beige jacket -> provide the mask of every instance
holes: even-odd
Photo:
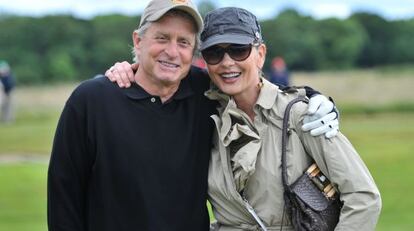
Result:
[[[246,208],[245,202],[237,190],[244,188],[243,195],[269,230],[279,230],[281,224],[284,207],[282,182],[281,177],[281,133],[283,113],[288,102],[295,98],[300,93],[291,93],[287,94],[279,90],[278,87],[263,79],[264,84],[254,109],[256,114],[254,121],[250,120],[246,114],[237,108],[235,103],[232,99],[215,89],[210,90],[206,94],[208,98],[220,101],[219,115],[212,115],[216,125],[216,132],[214,137],[211,161],[209,167],[209,200],[213,206],[213,211],[219,227],[215,230],[225,231],[248,230],[260,230],[259,226],[251,214]],[[367,168],[351,144],[343,134],[339,133],[336,137],[328,139],[323,136],[314,137],[300,129],[307,107],[306,103],[296,103],[291,110],[290,125],[291,132],[287,149],[287,162],[289,183],[294,182],[314,160],[323,172],[340,191],[340,198],[344,203],[336,230],[374,230],[377,222],[381,207],[381,201],[380,194]],[[283,223],[283,230],[293,230],[286,216]]]

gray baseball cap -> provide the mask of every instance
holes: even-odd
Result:
[[[204,29],[201,35],[201,50],[203,50],[214,45],[222,43],[249,44],[256,42],[262,42],[261,28],[255,15],[245,9],[234,7],[226,7],[214,10],[210,12],[205,16],[204,25]]]
[[[198,11],[196,6],[192,2],[191,0],[153,0],[149,2],[142,15],[139,26],[140,27],[147,22],[153,22],[158,20],[165,14],[170,10],[174,9],[178,9],[188,13],[193,17],[197,25],[199,33],[203,27],[203,21],[201,16]]]

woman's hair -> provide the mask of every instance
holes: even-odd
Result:
[[[199,50],[200,38],[200,36],[201,30],[198,30],[197,24],[195,20],[191,15],[184,11],[177,9],[173,9],[169,11],[163,16],[168,15],[174,17],[180,17],[188,20],[192,22],[194,31],[197,31],[195,39],[195,42],[193,50],[193,56]],[[139,37],[143,37],[152,24],[152,22],[146,22],[146,23],[134,31],[134,32],[138,34]],[[135,52],[134,46],[133,48],[132,46],[133,61],[137,63],[139,62],[139,60]]]

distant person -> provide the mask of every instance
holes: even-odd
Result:
[[[283,58],[281,57],[276,57],[272,60],[271,67],[271,71],[269,77],[269,81],[277,85],[289,86],[290,85],[289,74],[286,64]]]
[[[0,60],[0,77],[3,88],[1,99],[1,112],[0,121],[4,123],[9,123],[13,122],[14,118],[13,109],[12,94],[13,88],[14,90],[15,83],[9,64],[5,61],[4,60]]]
[[[193,64],[193,65],[203,69],[206,69],[207,67],[205,62],[203,58],[202,57],[198,57],[194,59]]]

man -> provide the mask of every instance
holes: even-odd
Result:
[[[141,64],[135,76],[137,84],[128,89],[120,89],[105,78],[96,78],[82,83],[73,93],[66,104],[57,129],[48,174],[48,220],[49,230],[87,230],[91,231],[116,230],[208,230],[209,220],[206,206],[207,172],[212,128],[209,116],[213,111],[212,103],[202,95],[208,85],[208,78],[193,78],[194,75],[202,75],[199,69],[190,70],[197,35],[202,27],[202,19],[191,2],[160,0],[152,0],[146,8],[140,23],[139,29],[133,33],[134,50]]]
[[[214,103],[203,96],[209,85],[209,79],[205,71],[191,66],[192,58],[197,46],[197,39],[202,27],[202,20],[194,5],[190,1],[152,0],[145,9],[138,30],[133,32],[134,52],[140,65],[134,76],[132,87],[125,89],[120,88],[105,78],[95,78],[82,83],[72,94],[68,100],[62,113],[56,132],[48,174],[48,226],[51,231],[70,230],[87,231],[124,230],[172,230],[209,230],[209,219],[206,207],[207,175],[211,144],[212,122],[210,115],[214,113]]]
[[[12,96],[12,91],[14,87],[14,79],[9,65],[6,61],[2,60],[0,60],[0,77],[1,83],[3,86],[3,93],[5,94],[0,95],[1,103],[1,112],[0,121],[6,123],[11,123],[14,119],[13,113]]]

